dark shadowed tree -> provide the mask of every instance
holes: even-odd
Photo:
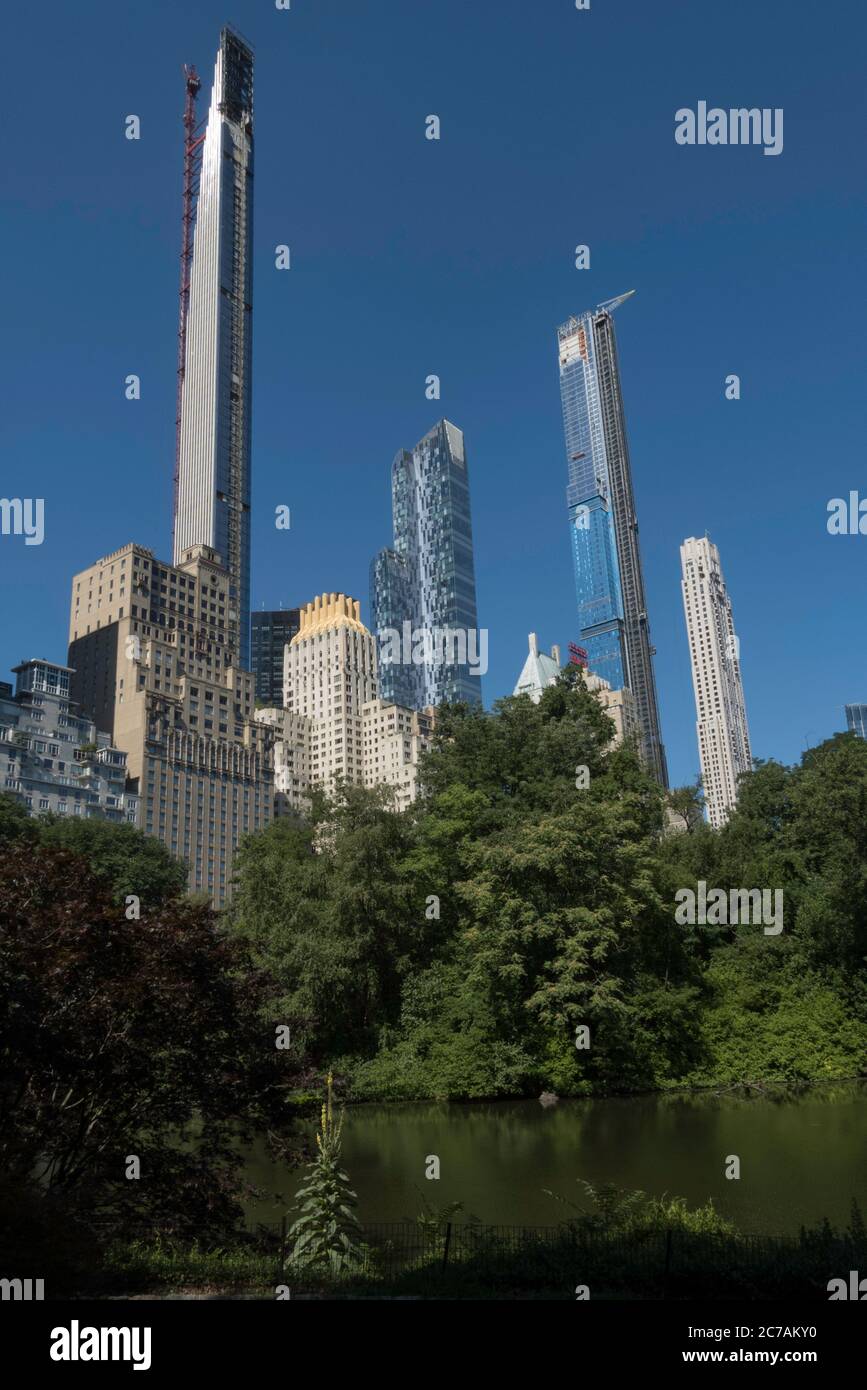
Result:
[[[270,1131],[277,1145],[291,1145],[296,1088],[307,1081],[294,1051],[275,1048],[275,1030],[262,1022],[271,981],[251,964],[245,945],[218,932],[213,912],[176,899],[130,922],[105,886],[80,859],[57,849],[24,844],[8,848],[0,858],[0,1159],[8,1180],[64,1199],[72,1210],[109,1221],[115,1230],[142,1220],[161,1229],[201,1237],[228,1229],[238,1218],[242,1187],[237,1142]],[[141,1177],[129,1180],[126,1168],[132,1155],[139,1160]]]

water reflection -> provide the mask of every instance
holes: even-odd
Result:
[[[744,1230],[784,1234],[827,1217],[834,1223],[846,1224],[853,1196],[867,1213],[867,1082],[845,1082],[807,1088],[797,1092],[679,1094],[561,1102],[547,1109],[536,1101],[459,1104],[437,1103],[351,1107],[344,1126],[344,1161],[359,1197],[359,1217],[365,1223],[413,1219],[420,1208],[419,1188],[437,1207],[456,1200],[486,1223],[553,1225],[564,1219],[564,1208],[543,1192],[546,1187],[583,1206],[578,1178],[686,1197],[692,1206],[712,1198],[718,1209]],[[275,1168],[259,1145],[249,1155],[248,1177],[261,1187],[291,1200],[299,1175]],[[250,1214],[261,1220],[277,1220],[286,1206],[272,1199],[258,1202]],[[441,1159],[441,1180],[425,1180],[425,1159],[433,1153]],[[741,1180],[725,1179],[726,1156],[740,1156]]]

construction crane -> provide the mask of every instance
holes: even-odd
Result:
[[[611,313],[620,305],[634,294],[636,290],[631,290],[621,295],[603,302],[597,306],[596,313]]]
[[[205,137],[196,133],[196,99],[201,86],[201,81],[194,66],[183,66],[185,84],[183,189],[182,210],[182,238],[180,262],[180,278],[176,420],[176,449],[173,482],[172,533],[172,558],[174,550],[178,503],[181,439],[181,420],[186,351],[186,338],[190,293],[190,274],[191,270],[197,182],[201,166],[201,147]]]

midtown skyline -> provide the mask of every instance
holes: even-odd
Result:
[[[293,606],[328,588],[365,595],[370,549],[388,538],[387,469],[395,448],[444,414],[465,429],[473,470],[473,517],[480,619],[492,634],[486,700],[510,690],[531,629],[546,647],[577,639],[570,562],[562,538],[562,441],[549,334],[575,305],[597,303],[629,284],[639,290],[619,339],[665,742],[675,785],[697,771],[689,662],[680,603],[677,549],[684,535],[710,530],[726,557],[726,577],[737,599],[755,752],[789,760],[845,723],[843,705],[864,698],[865,662],[851,636],[864,576],[858,541],[824,534],[826,498],[847,493],[858,452],[858,338],[849,297],[830,294],[839,239],[815,256],[817,196],[845,239],[848,146],[812,99],[810,139],[797,121],[805,106],[796,82],[810,71],[806,48],[754,15],[756,52],[744,55],[727,32],[701,80],[704,91],[754,90],[757,104],[787,107],[786,149],[778,160],[750,160],[750,151],[677,150],[669,126],[684,100],[677,71],[678,46],[691,44],[690,13],[652,88],[639,82],[592,141],[577,147],[569,122],[557,120],[564,72],[581,52],[591,89],[613,46],[600,25],[576,50],[572,17],[529,28],[532,53],[544,61],[549,117],[536,116],[533,85],[511,92],[509,152],[484,110],[496,98],[487,76],[477,92],[462,81],[464,60],[424,35],[446,76],[428,78],[416,101],[402,81],[389,98],[387,126],[348,50],[367,54],[364,26],[339,6],[343,36],[329,77],[315,55],[328,23],[320,16],[274,31],[242,5],[236,19],[257,43],[257,298],[255,607]],[[41,548],[0,540],[7,658],[63,658],[64,600],[69,577],[111,547],[135,538],[167,556],[179,167],[179,63],[213,54],[214,18],[196,5],[167,37],[131,18],[132,65],[97,97],[95,157],[80,157],[73,182],[37,118],[15,155],[46,166],[70,201],[50,206],[25,183],[11,222],[16,262],[50,267],[47,238],[81,274],[54,278],[57,320],[49,337],[14,283],[8,303],[20,331],[5,429],[23,479],[3,492],[46,497],[46,539]],[[623,73],[637,72],[654,25],[629,5]],[[464,107],[444,108],[440,146],[421,145],[424,116],[445,88],[467,90]],[[800,328],[821,307],[839,346],[833,372]],[[604,209],[587,212],[586,185],[623,164],[648,167],[648,180],[608,179]],[[502,6],[503,77],[519,70],[519,8]],[[804,632],[822,623],[822,681],[803,682]],[[95,93],[108,50],[90,14],[78,18],[93,53]],[[411,182],[401,225],[389,234],[391,176]],[[393,6],[392,50],[422,36],[412,19]],[[750,214],[780,197],[805,212],[780,224]],[[141,109],[144,135],[140,147],[124,142],[119,114]],[[118,385],[136,367],[142,372],[142,401],[127,404]],[[341,334],[363,323],[364,353],[340,354]],[[576,272],[570,252],[579,239],[593,246],[593,270]],[[273,271],[273,248],[285,239],[294,248],[291,273]],[[437,370],[444,386],[435,412],[424,398],[424,379]],[[68,80],[49,47],[45,73],[62,95]],[[742,401],[724,401],[724,376],[740,369]],[[292,532],[274,532],[273,508],[292,504]],[[547,164],[519,159],[544,137]],[[349,109],[374,133],[372,141],[347,127]],[[508,234],[484,210],[506,205]],[[486,31],[478,15],[462,17],[475,39]],[[453,225],[444,212],[457,199],[463,216]],[[419,202],[418,181],[437,196]],[[320,118],[297,128],[305,109]]]

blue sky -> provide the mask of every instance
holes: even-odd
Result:
[[[256,48],[253,499],[253,607],[295,606],[328,589],[367,599],[369,557],[391,539],[390,460],[445,414],[465,431],[470,470],[479,613],[491,636],[485,703],[512,690],[533,629],[545,647],[577,639],[556,359],[556,326],[571,314],[634,287],[617,325],[663,729],[673,783],[691,780],[698,768],[693,699],[679,585],[679,542],[706,529],[720,548],[739,633],[753,754],[790,760],[844,724],[843,703],[867,700],[864,626],[867,537],[827,535],[827,500],[867,488],[864,463],[865,9],[853,0],[729,0],[728,4],[597,0],[583,13],[569,0],[294,0],[288,13],[263,0],[236,0],[230,13],[206,1],[17,8],[6,17],[3,304],[6,323],[0,495],[45,498],[45,543],[0,535],[1,672],[29,655],[65,660],[70,576],[133,538],[169,559],[181,167],[182,63],[195,61],[208,89],[221,23],[230,19]],[[774,158],[753,147],[678,147],[674,111],[698,104],[784,108],[784,153]],[[141,375],[142,401],[124,400],[125,375]],[[276,244],[291,245],[292,271],[274,269]],[[742,400],[724,400],[726,374],[741,376]],[[591,245],[591,271],[574,269],[576,244]],[[428,373],[442,377],[441,402],[424,399]],[[124,139],[124,117],[140,115],[142,140]],[[427,114],[441,116],[441,141],[423,138]],[[291,507],[291,531],[273,527],[276,505]]]

